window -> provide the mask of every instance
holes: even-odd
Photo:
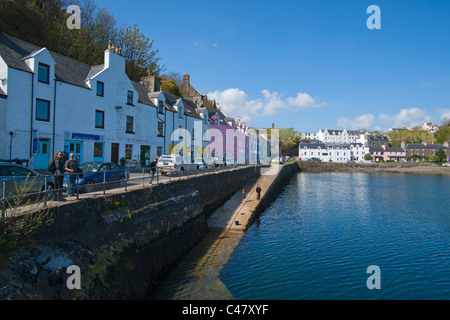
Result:
[[[36,99],[36,114],[35,119],[41,121],[45,121],[49,122],[50,120],[50,101],[40,99]]]
[[[158,100],[158,112],[162,114],[164,113],[164,101]]]
[[[94,145],[94,158],[103,158],[103,155],[104,143],[95,142]]]
[[[162,137],[163,135],[163,122],[158,122],[158,130],[157,135]]]
[[[97,110],[95,112],[95,128],[100,128],[104,129],[104,112],[105,111]]]
[[[120,171],[122,170],[118,165],[114,163],[110,163],[110,167],[111,171]]]
[[[97,81],[97,88],[96,88],[97,90],[96,95],[102,97],[104,96],[104,83],[99,81]]]
[[[133,105],[133,93],[132,91],[128,91],[127,94],[127,104],[129,105]]]
[[[41,63],[39,63],[38,66],[38,80],[39,82],[49,84],[49,77],[50,71],[49,73],[50,68],[48,65]]]
[[[126,133],[134,133],[133,130],[133,117],[131,116],[127,116],[126,119]]]
[[[157,155],[158,157],[162,155],[162,146],[157,146]]]
[[[178,109],[178,117],[181,118],[183,117],[183,107],[179,106]]]
[[[127,160],[131,160],[132,158],[132,153],[133,145],[131,144],[126,144],[125,147],[125,159]]]

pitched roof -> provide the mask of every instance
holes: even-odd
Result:
[[[5,96],[6,97],[7,96],[5,92],[0,88],[0,96]]]
[[[305,149],[303,148],[310,149],[318,149],[320,147],[322,149],[327,149],[326,145],[323,143],[300,143],[299,146],[300,149]]]
[[[25,62],[24,58],[31,56],[43,48],[1,33],[0,34],[0,55],[8,66],[12,68],[31,73],[31,70]],[[89,74],[91,69],[91,66],[72,59],[51,51],[49,52],[55,61],[55,80],[90,89],[85,82],[85,80]]]
[[[444,149],[448,149],[448,147],[446,147],[440,144],[418,144],[412,143],[414,144],[407,144],[405,148],[406,149],[414,149],[412,148],[421,149],[437,149],[441,148]]]
[[[138,82],[132,81],[131,82],[138,93],[138,102],[144,104],[156,107],[154,103],[153,103],[151,99],[148,91],[146,87]]]

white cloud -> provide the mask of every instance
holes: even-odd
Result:
[[[377,117],[386,125],[389,125],[393,127],[403,127],[408,126],[412,127],[430,121],[431,118],[427,115],[426,111],[422,110],[419,108],[412,108],[408,109],[401,109],[399,113],[395,115],[391,116],[386,114],[381,114]]]
[[[438,110],[440,114],[440,121],[441,123],[445,123],[450,120],[450,109],[440,109]]]
[[[287,101],[291,106],[297,107],[301,109],[310,108],[317,108],[321,106],[308,94],[299,92],[295,98],[288,98]],[[321,104],[325,106],[325,103]]]
[[[373,124],[375,119],[375,116],[371,114],[365,114],[358,116],[353,120],[343,117],[339,118],[338,121],[338,125],[345,128],[350,129],[366,129],[370,128]]]
[[[242,90],[235,88],[231,88],[223,91],[216,91],[208,93],[207,95],[209,99],[214,99],[219,103],[219,107],[228,115],[231,117],[239,118],[244,121],[248,121],[259,115],[272,115],[284,109],[296,109],[317,108],[321,106],[307,93],[298,93],[295,98],[289,97],[287,99],[283,99],[282,95],[277,92],[270,92],[269,90],[265,89],[261,91],[262,97],[254,100],[249,100],[247,94]]]

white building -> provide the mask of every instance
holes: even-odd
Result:
[[[363,132],[361,130],[357,130],[359,131],[343,129],[345,130],[336,130],[322,129],[317,133],[316,138],[321,141],[325,143],[336,143],[344,144],[357,143],[360,136]]]
[[[174,145],[181,145],[183,154],[194,156],[193,138],[179,136],[173,137],[172,133],[174,129],[182,129],[195,134],[194,122],[198,122],[203,133],[208,125],[204,124],[202,112],[197,110],[191,102],[163,92],[153,93],[149,90],[147,82],[138,83],[130,80],[125,73],[125,61],[120,52],[120,48],[111,47],[104,53],[104,65],[90,66],[0,33],[0,126],[0,159],[20,159],[29,160],[29,167],[36,169],[46,169],[49,161],[57,151],[64,150],[69,153],[75,153],[79,162],[94,161],[107,161],[120,162],[123,157],[127,162],[147,165],[155,156],[171,152]]]
[[[111,45],[104,53],[104,63],[96,66],[90,66],[53,52],[0,33],[0,160],[21,159],[28,162],[29,167],[35,169],[47,169],[49,161],[58,150],[75,154],[79,162],[94,161],[110,161],[119,163],[126,159],[128,164],[148,165],[153,158],[162,154],[175,153],[189,156],[193,159],[210,156],[211,139],[208,130],[216,112],[193,101],[178,97],[160,90],[159,80],[153,76],[143,77],[139,83],[130,80],[125,73],[125,61],[120,49]],[[242,123],[234,129],[247,138],[235,144],[236,159],[240,163],[249,162],[249,147],[248,128]]]
[[[358,143],[346,144],[336,144],[314,143],[299,143],[299,157],[303,160],[314,158],[318,158],[323,162],[347,162],[351,160],[358,162],[365,162],[364,157],[366,153],[369,153],[369,148],[363,145]]]

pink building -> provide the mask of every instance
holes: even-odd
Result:
[[[393,160],[396,162],[402,161],[406,161],[406,152],[403,148],[387,147],[383,145],[380,147],[376,147],[370,148],[370,152],[372,156],[372,161],[377,162],[381,160],[387,161],[388,160]]]
[[[241,164],[248,163],[249,161],[248,137],[247,133],[248,129],[245,125],[245,123],[236,122],[233,118],[229,118],[224,114],[219,111],[210,115],[211,123],[209,128],[210,136],[210,142],[209,149],[211,158],[220,159],[228,163]]]

